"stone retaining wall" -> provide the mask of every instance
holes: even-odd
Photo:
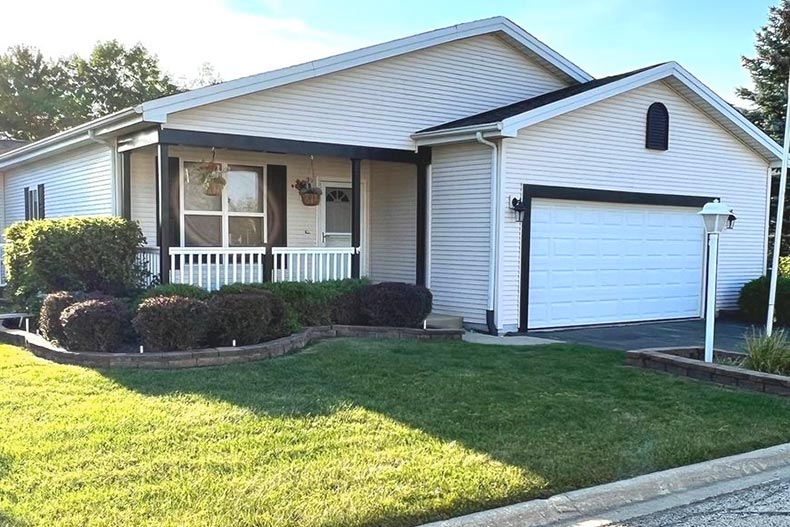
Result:
[[[742,388],[748,390],[790,396],[790,377],[780,375],[764,373],[724,364],[710,363],[703,362],[704,350],[698,347],[686,348],[659,348],[636,350],[626,352],[626,363],[632,366],[656,370],[727,386]],[[744,354],[715,350],[714,358],[726,358],[730,359],[743,358]]]
[[[430,329],[420,329],[337,325],[333,326],[310,327],[300,333],[259,344],[246,346],[213,348],[172,352],[121,353],[75,352],[67,351],[55,346],[40,336],[22,331],[4,328],[0,332],[0,341],[28,348],[34,355],[58,363],[100,368],[117,367],[155,369],[176,369],[222,365],[241,362],[248,362],[277,357],[299,350],[316,340],[340,337],[353,337],[387,339],[432,340],[461,340],[464,330]]]

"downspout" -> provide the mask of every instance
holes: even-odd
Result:
[[[115,143],[110,141],[97,138],[94,130],[91,129],[87,131],[89,140],[95,143],[106,146],[110,151],[110,162],[111,194],[112,198],[111,215],[121,215],[118,205],[119,201],[117,193],[118,188],[117,177],[117,155]]]
[[[488,146],[492,149],[491,166],[490,201],[490,223],[489,227],[490,233],[489,269],[488,284],[486,319],[486,324],[490,335],[498,335],[495,316],[495,307],[496,263],[497,261],[496,254],[498,246],[498,231],[497,227],[498,217],[498,187],[499,183],[498,164],[498,148],[496,143],[484,139],[482,132],[477,132],[475,136],[478,143]]]

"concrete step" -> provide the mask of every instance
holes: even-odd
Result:
[[[426,320],[426,324],[428,328],[439,329],[463,329],[463,318],[461,317],[435,314],[431,313]]]

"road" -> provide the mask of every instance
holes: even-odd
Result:
[[[617,523],[609,523],[608,527],[763,527],[783,527],[790,526],[790,478],[786,478],[737,491],[708,498],[686,505]]]

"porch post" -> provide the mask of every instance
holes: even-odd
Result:
[[[131,151],[126,151],[121,153],[122,177],[122,201],[121,214],[124,219],[131,220]]]
[[[417,168],[416,224],[416,265],[415,280],[417,285],[426,286],[426,240],[427,196],[427,170],[428,164],[424,162],[419,162]]]
[[[160,283],[165,284],[169,283],[170,267],[170,258],[169,253],[171,236],[170,233],[170,185],[169,162],[169,148],[167,144],[158,144],[158,181],[157,181],[159,192],[159,236],[160,258]]]
[[[359,159],[351,159],[352,202],[351,246],[359,249],[361,242],[361,160]],[[357,250],[351,257],[351,274],[352,278],[360,278],[360,255]]]

